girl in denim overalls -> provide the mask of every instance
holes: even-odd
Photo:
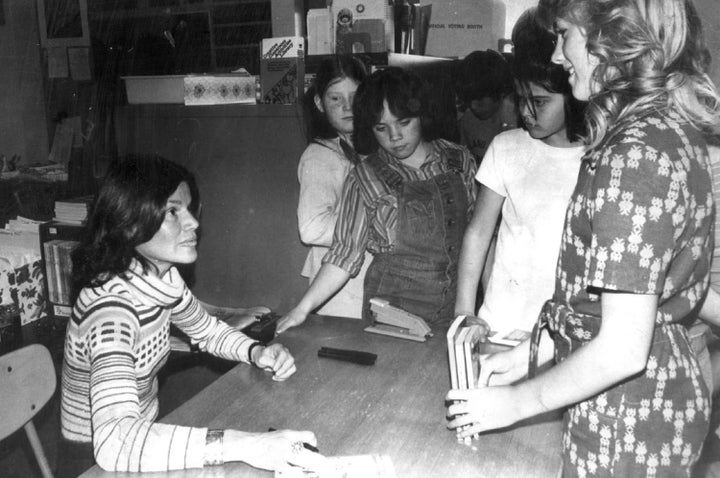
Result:
[[[393,305],[419,316],[438,329],[448,326],[453,317],[459,251],[465,226],[472,212],[475,197],[474,162],[467,148],[433,137],[432,122],[424,83],[416,74],[397,68],[388,68],[372,74],[362,83],[356,93],[353,110],[355,123],[354,142],[358,153],[369,155],[347,176],[332,246],[323,260],[321,271],[297,306],[282,319],[278,327],[279,332],[303,322],[307,316],[360,270],[366,249],[374,255],[365,279],[363,320],[370,321],[369,300],[374,297],[386,299]]]

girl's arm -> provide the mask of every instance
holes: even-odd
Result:
[[[483,269],[486,265],[487,254],[490,246],[497,221],[500,214],[505,197],[498,194],[481,183],[472,218],[465,231],[459,261],[457,294],[455,308],[455,315],[476,315],[476,296]]]
[[[567,359],[536,378],[511,386],[488,387],[474,390],[450,390],[446,399],[460,402],[447,408],[449,415],[455,417],[448,425],[453,428],[470,425],[459,432],[461,436],[469,436],[484,431],[508,426],[520,420],[577,403],[599,394],[610,387],[642,371],[646,365],[653,336],[657,306],[658,296],[605,291],[602,295],[602,326],[597,336],[587,344],[571,354]]]
[[[289,328],[302,324],[306,319],[309,313],[314,310],[340,290],[349,279],[351,274],[339,267],[329,263],[324,263],[311,285],[298,304],[278,322],[277,333],[281,333]]]
[[[711,287],[710,286],[705,300],[699,314],[700,318],[707,323],[720,327],[720,294]]]

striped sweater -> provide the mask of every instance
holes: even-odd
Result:
[[[82,289],[76,303],[66,333],[61,385],[61,431],[66,439],[77,442],[92,443],[96,461],[104,470],[121,471],[160,471],[203,466],[207,429],[155,423],[158,412],[158,372],[167,360],[170,349],[169,338],[170,323],[175,324],[205,351],[225,359],[248,362],[248,350],[253,340],[207,314],[187,287],[175,268],[171,268],[162,278],[144,275],[138,263],[134,262],[127,274],[127,279],[115,277],[99,287]]]

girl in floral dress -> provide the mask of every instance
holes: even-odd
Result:
[[[566,216],[553,298],[545,304],[530,341],[512,350],[483,359],[480,381],[491,386],[468,391],[451,390],[446,398],[460,401],[448,408],[451,428],[462,427],[461,436],[506,426],[547,411],[566,407],[562,440],[563,476],[624,477],[689,477],[701,451],[709,420],[709,394],[682,322],[697,311],[707,290],[713,245],[714,208],[706,145],[701,130],[718,120],[718,95],[706,73],[709,58],[702,42],[700,21],[688,0],[541,0],[540,7],[552,20],[558,38],[553,60],[568,70],[574,97],[588,101],[588,148]],[[554,358],[557,365],[535,377],[537,365]],[[518,383],[527,373],[531,379]]]

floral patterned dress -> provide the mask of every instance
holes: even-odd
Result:
[[[659,296],[653,341],[645,371],[569,409],[565,415],[563,439],[563,477],[689,477],[708,429],[710,409],[709,394],[688,341],[686,328],[678,323],[692,312],[706,292],[713,246],[714,209],[706,145],[701,134],[672,112],[655,112],[629,119],[607,137],[602,146],[586,154],[566,216],[553,299],[545,304],[534,335],[545,326],[555,341],[555,359],[559,362],[598,334],[601,324],[600,290],[611,290]]]

